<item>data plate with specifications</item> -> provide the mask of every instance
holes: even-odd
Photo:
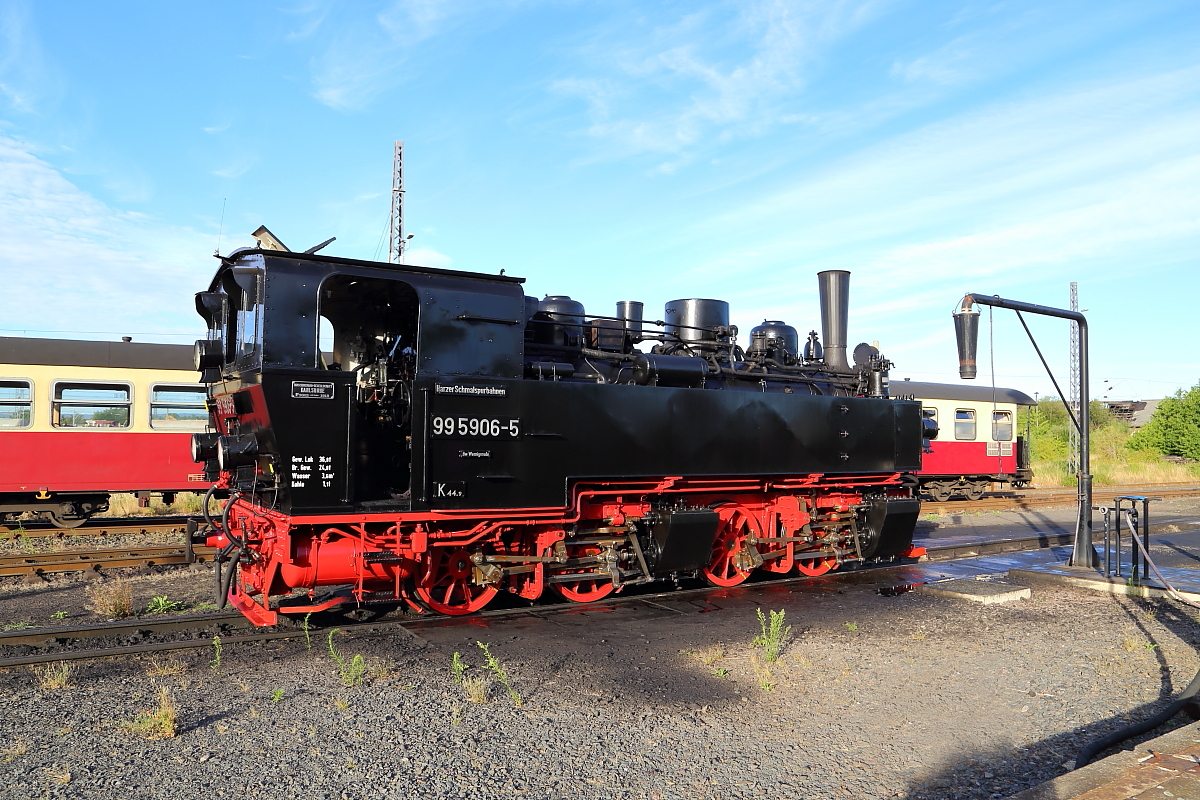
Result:
[[[511,417],[494,418],[482,417],[433,415],[431,419],[431,433],[434,438],[502,439],[519,438],[521,434],[520,419]]]

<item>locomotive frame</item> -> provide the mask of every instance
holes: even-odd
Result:
[[[219,550],[220,594],[258,625],[275,624],[280,615],[375,603],[449,614],[477,612],[502,590],[535,601],[548,586],[572,601],[589,602],[633,584],[698,576],[719,587],[738,585],[755,569],[816,575],[845,563],[908,554],[919,505],[910,473],[920,468],[923,432],[919,403],[886,397],[887,359],[869,352],[855,368],[823,356],[815,332],[804,356],[782,323],[754,339],[751,353],[736,347],[736,328],[706,317],[721,301],[685,301],[673,322],[651,331],[626,302],[615,317],[588,316],[568,298],[526,298],[519,278],[249,248],[229,254],[196,305],[211,331],[196,347],[216,434],[195,436],[193,454],[231,498],[203,535]],[[835,272],[821,276],[844,304],[849,273]],[[324,318],[334,331],[329,355],[321,352],[318,321]],[[845,343],[836,325],[825,337],[832,353]],[[650,353],[633,345],[657,340]]]

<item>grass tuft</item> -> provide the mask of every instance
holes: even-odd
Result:
[[[88,587],[87,594],[89,601],[88,609],[101,616],[111,618],[124,618],[133,615],[133,600],[131,583],[122,578],[118,578],[111,581],[96,582]]]
[[[47,690],[61,690],[72,687],[71,678],[73,671],[73,664],[64,661],[35,665],[32,668],[40,688]]]
[[[186,662],[178,656],[164,657],[153,657],[148,658],[144,668],[147,677],[164,677],[179,676],[185,674],[187,667]]]
[[[726,654],[726,647],[722,644],[715,644],[698,651],[694,655],[706,666],[711,666],[718,661],[724,658]]]
[[[169,690],[165,686],[159,688],[159,697],[157,709],[142,711],[136,719],[123,722],[122,728],[141,737],[152,740],[158,740],[172,738],[176,735],[177,727],[177,711],[174,700]]]
[[[42,768],[43,782],[60,785],[65,785],[71,781],[72,773],[64,766],[56,766],[50,767]]]
[[[484,704],[488,702],[488,696],[487,691],[488,681],[486,676],[465,676],[461,682],[468,698],[471,702],[479,704]]]
[[[0,750],[0,763],[11,763],[16,757],[24,755],[28,753],[28,744],[21,740],[17,740],[13,744],[6,748]]]

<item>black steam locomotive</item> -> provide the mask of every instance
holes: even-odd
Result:
[[[848,365],[845,338],[849,272],[820,273],[825,347],[813,331],[802,349],[796,329],[777,321],[756,327],[743,351],[723,300],[689,299],[667,303],[662,322],[643,320],[642,303],[620,302],[613,316],[590,315],[570,297],[527,298],[519,278],[248,248],[225,257],[209,289],[196,297],[211,334],[195,350],[216,434],[196,435],[192,454],[230,498],[207,540],[221,549],[221,594],[257,624],[274,624],[279,613],[305,613],[344,604],[394,604],[455,615],[477,611],[503,590],[533,601],[549,586],[571,601],[588,602],[630,585],[697,575],[717,586],[736,586],[755,569],[817,575],[841,564],[908,553],[919,505],[909,473],[920,468],[923,431],[919,403],[887,398],[887,359],[861,344]],[[333,335],[327,349],[318,341],[322,323]]]

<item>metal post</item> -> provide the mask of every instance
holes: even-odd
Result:
[[[1142,497],[1142,503],[1143,545],[1146,553],[1149,554],[1150,542],[1149,536],[1150,534],[1150,518],[1148,505],[1152,498],[1146,497]],[[1143,578],[1147,578],[1146,571],[1149,566],[1147,562],[1143,567]],[[1144,557],[1143,561],[1148,561]]]
[[[1078,325],[1080,345],[1079,379],[1080,389],[1080,405],[1078,419],[1081,446],[1078,479],[1079,519],[1070,565],[1100,568],[1099,556],[1093,545],[1092,490],[1092,476],[1090,472],[1090,410],[1089,387],[1088,332],[1086,319],[1081,312],[1060,309],[1005,299],[998,296],[969,293],[963,299],[963,312],[969,311],[971,303],[1072,320]],[[973,362],[974,356],[973,350],[970,355]],[[960,350],[960,364],[963,356]]]

